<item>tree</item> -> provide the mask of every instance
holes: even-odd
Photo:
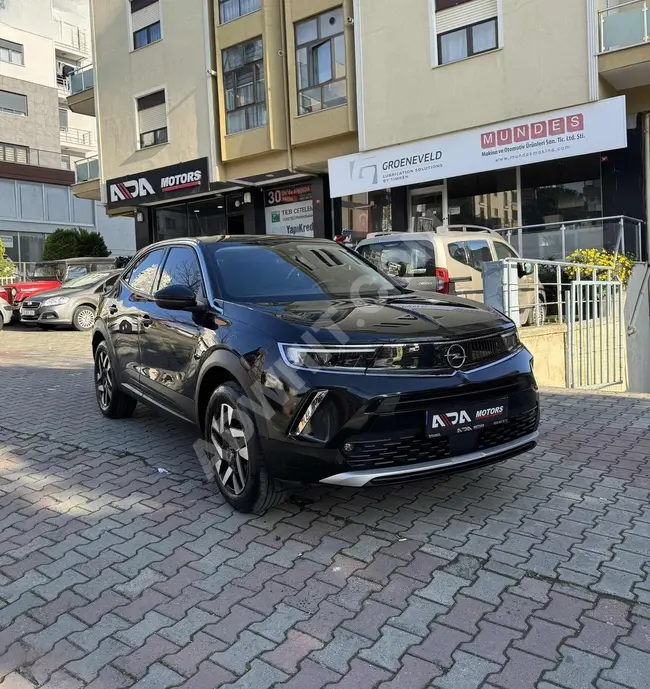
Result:
[[[14,273],[14,264],[10,259],[6,257],[5,249],[0,238],[0,277],[11,277]]]
[[[76,257],[79,256],[78,249],[79,239],[77,230],[73,229],[64,229],[60,228],[48,236],[45,241],[43,255],[43,260],[57,260]]]
[[[103,238],[100,233],[83,229],[66,229],[60,228],[46,238],[42,260],[56,260],[79,257],[106,257],[110,255]]]
[[[104,239],[99,232],[95,231],[91,232],[83,229],[79,229],[78,250],[77,256],[82,257],[108,257],[110,253],[105,243]]]

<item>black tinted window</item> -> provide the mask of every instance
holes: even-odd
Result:
[[[157,289],[162,289],[171,285],[183,285],[191,288],[197,297],[201,297],[203,292],[202,285],[202,278],[201,271],[198,259],[194,250],[188,247],[175,247],[170,250],[163,270],[160,279]]]
[[[226,298],[234,301],[283,302],[326,299],[399,294],[400,290],[390,281],[352,252],[333,242],[297,241],[289,240],[285,242],[245,245],[214,244],[209,247],[213,253],[221,290]]]
[[[164,250],[156,250],[147,254],[140,259],[125,278],[126,282],[136,291],[146,294],[152,294],[153,290],[153,285],[157,275],[164,254]]]
[[[378,242],[359,247],[358,252],[377,267],[387,273],[397,277],[425,277],[435,276],[435,258],[432,244],[423,240],[407,240]]]

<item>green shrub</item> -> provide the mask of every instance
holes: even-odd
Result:
[[[46,238],[43,255],[43,260],[57,260],[80,257],[108,257],[110,253],[107,248],[104,240],[100,233],[83,229],[66,229],[60,228]]]

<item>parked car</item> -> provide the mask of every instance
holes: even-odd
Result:
[[[97,306],[104,290],[114,284],[122,271],[98,271],[65,282],[59,289],[42,293],[24,300],[21,305],[21,320],[27,323],[34,323],[43,329],[51,329],[61,325],[72,325],[77,330],[82,331],[91,330],[94,324]]]
[[[13,307],[13,321],[20,321],[20,308],[23,301],[40,293],[58,289],[64,283],[72,279],[83,276],[90,272],[101,270],[110,270],[116,268],[116,258],[109,258],[89,257],[85,258],[74,258],[55,261],[45,261],[28,264],[29,270],[26,280],[7,284],[0,287],[0,296],[7,300]]]
[[[514,248],[496,233],[484,227],[458,226],[445,226],[429,232],[395,233],[379,233],[359,243],[355,250],[381,270],[404,281],[410,288],[456,295],[483,302],[483,289],[482,266],[484,262],[510,258],[521,259]],[[522,261],[519,271],[520,283],[521,324],[542,323],[546,320],[547,300],[543,285],[535,284],[532,265]]]
[[[0,297],[0,330],[3,325],[7,324],[11,321],[13,310],[11,306],[4,298]]]
[[[167,240],[142,250],[100,302],[92,340],[97,401],[102,414],[113,419],[131,416],[139,400],[199,426],[205,438],[203,460],[208,461],[223,497],[238,511],[262,511],[285,498],[292,485],[314,482],[356,487],[397,483],[483,466],[534,448],[539,420],[538,395],[530,353],[521,345],[513,321],[480,303],[446,295],[408,291],[352,251],[332,241],[274,236],[234,236]]]

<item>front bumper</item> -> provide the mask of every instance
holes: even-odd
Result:
[[[482,450],[444,459],[392,468],[388,468],[345,472],[321,480],[321,483],[352,487],[362,487],[368,485],[382,485],[426,479],[436,475],[468,470],[483,467],[509,458],[535,448],[538,432],[534,432],[514,441],[508,442],[488,450]]]
[[[29,316],[25,316],[22,310],[20,312],[20,320],[25,323],[39,323],[51,325],[70,325],[73,319],[64,305],[59,307],[39,307],[34,315]]]
[[[296,411],[293,415],[276,416],[276,423],[267,424],[266,433],[261,433],[262,449],[270,472],[280,480],[296,483],[325,483],[356,486],[401,482],[486,465],[534,448],[539,422],[539,398],[536,383],[530,367],[531,355],[523,350],[518,355],[468,376],[439,379],[411,377],[402,379],[387,376],[373,382],[362,376],[347,376],[344,388],[331,388],[330,397],[336,401],[332,433],[327,442],[310,442],[291,433],[306,403],[291,404]],[[507,399],[507,421],[469,431],[429,438],[426,419],[432,414],[446,414],[456,409],[478,404],[487,406]],[[323,387],[323,380],[329,379],[322,377],[310,382],[307,388],[312,391]]]

